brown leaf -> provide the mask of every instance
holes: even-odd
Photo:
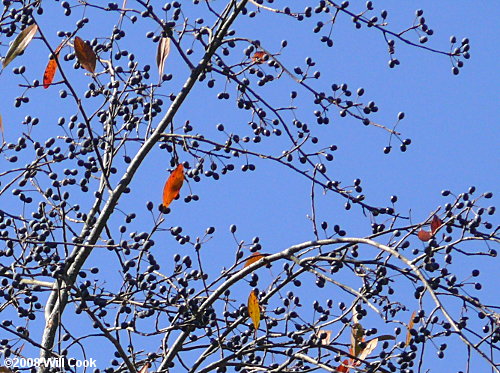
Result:
[[[170,42],[171,42],[170,38],[166,37],[162,37],[158,43],[157,53],[156,60],[159,72],[160,79],[162,79],[164,71],[164,68],[165,62],[170,52]]]
[[[74,40],[74,47],[76,55],[81,66],[88,71],[92,73],[95,72],[97,57],[93,50],[91,46],[85,42],[78,36]]]
[[[146,373],[148,372],[148,368],[152,367],[151,366],[151,363],[147,362],[141,369],[138,373]]]
[[[418,233],[418,237],[421,241],[425,242],[429,241],[432,237],[432,233],[421,229]]]
[[[252,62],[253,62],[257,64],[261,64],[265,62],[268,58],[268,56],[265,52],[261,51],[256,51],[252,57]]]
[[[4,131],[3,120],[1,114],[0,115],[0,132],[3,136],[4,133]]]
[[[414,319],[416,315],[416,311],[414,311],[411,316],[411,318],[407,328],[408,329],[405,343],[407,347],[410,344],[411,338],[410,330],[413,329],[414,325]]]
[[[8,64],[24,51],[33,38],[39,28],[36,24],[32,24],[21,31],[9,48],[3,62],[3,68],[7,67]]]
[[[391,340],[395,340],[396,338],[392,335],[381,335],[375,338],[379,339],[378,340],[378,341]]]
[[[352,328],[351,337],[351,345],[352,355],[357,356],[359,355],[362,349],[360,345],[364,340],[363,335],[364,337],[364,330],[362,326],[358,323],[355,323]]]
[[[431,223],[431,231],[433,235],[435,234],[437,230],[441,227],[443,223],[441,219],[435,215],[434,215],[432,220]]]
[[[248,313],[253,323],[255,331],[256,330],[257,330],[259,326],[260,322],[260,318],[261,316],[259,300],[258,299],[255,290],[252,290],[249,296],[248,301]]]
[[[247,267],[256,262],[262,258],[266,256],[266,254],[262,254],[259,252],[255,252],[247,259],[243,268]]]
[[[184,178],[184,168],[182,164],[179,164],[175,170],[171,174],[166,182],[164,186],[163,193],[163,205],[167,208],[174,199],[178,197],[181,188],[183,184]]]
[[[66,41],[64,41],[60,43],[60,44],[56,49],[53,56],[51,56],[44,72],[43,79],[43,87],[46,89],[50,86],[52,82],[58,67],[57,62],[58,56],[59,58],[59,53],[63,46],[65,45]]]

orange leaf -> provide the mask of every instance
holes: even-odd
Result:
[[[254,252],[246,261],[244,267],[244,268],[247,267],[256,262],[265,256],[267,255],[263,254],[259,253],[261,252]]]
[[[411,316],[411,318],[407,328],[408,329],[406,339],[405,345],[409,345],[411,338],[410,330],[413,328],[414,324],[414,319],[416,315],[416,311],[414,311]]]
[[[336,368],[337,372],[345,373],[349,372],[349,368],[350,369],[348,366],[349,362],[348,360],[344,360],[344,362]]]
[[[176,169],[172,172],[164,186],[163,193],[163,205],[167,208],[173,200],[179,196],[179,193],[184,181],[184,168],[182,164],[179,164]]]
[[[48,63],[44,72],[43,79],[43,87],[46,89],[51,85],[57,69],[57,63],[56,59],[52,58],[51,58]]]
[[[74,40],[74,47],[76,55],[81,66],[88,71],[92,73],[95,73],[96,63],[97,57],[92,48],[92,47],[77,36]]]
[[[248,313],[250,317],[252,320],[255,330],[257,330],[259,326],[260,322],[260,318],[261,316],[259,300],[258,299],[255,290],[252,290],[249,296],[248,301]]]
[[[44,72],[43,79],[43,87],[46,89],[50,86],[52,82],[58,67],[56,59],[58,59],[60,51],[65,44],[66,42],[64,41],[60,43],[60,44],[56,49],[53,56],[51,56]]]
[[[256,51],[252,57],[252,61],[257,64],[261,64],[265,62],[268,58],[267,54],[265,52],[261,51]]]
[[[432,233],[421,229],[418,233],[418,237],[421,241],[426,242],[430,240],[432,236]]]
[[[433,235],[434,235],[439,228],[440,228],[443,223],[441,219],[435,215],[434,215],[432,220],[431,223],[431,231]]]

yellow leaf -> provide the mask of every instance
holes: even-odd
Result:
[[[74,47],[76,55],[81,66],[88,71],[92,73],[95,73],[96,63],[97,57],[92,48],[92,47],[77,36],[74,40]]]
[[[411,316],[411,317],[410,321],[408,325],[408,329],[406,339],[406,345],[410,345],[409,344],[411,340],[411,337],[410,330],[413,329],[414,323],[414,319],[416,315],[416,311],[414,311]]]
[[[172,172],[164,186],[163,193],[163,205],[167,208],[174,199],[178,197],[181,188],[183,184],[184,179],[184,175],[183,171],[184,169],[182,164],[179,164],[176,169]]]
[[[8,64],[20,54],[24,51],[33,38],[39,28],[36,24],[32,24],[24,29],[16,38],[10,47],[3,62],[3,68],[7,67]]]
[[[258,300],[255,289],[250,294],[248,300],[248,313],[253,323],[255,330],[257,330],[259,326],[260,322],[260,318],[261,316],[259,300]]]

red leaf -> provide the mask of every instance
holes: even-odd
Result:
[[[268,58],[268,56],[265,52],[261,51],[256,51],[252,57],[252,61],[257,64],[261,64],[265,62]]]
[[[74,40],[74,47],[76,55],[81,66],[88,71],[92,73],[95,73],[96,63],[97,57],[92,48],[92,47],[77,36]]]
[[[172,172],[164,186],[163,193],[163,206],[168,207],[173,200],[179,196],[179,193],[184,181],[184,168],[182,164],[179,164],[176,169]]]
[[[342,364],[337,367],[337,372],[348,373],[350,368],[348,367],[349,363],[349,361],[348,360],[344,360]]]
[[[432,233],[421,229],[418,233],[418,237],[421,241],[425,242],[429,241],[432,237]]]
[[[434,215],[432,220],[431,223],[431,231],[433,235],[435,234],[437,230],[441,227],[443,223],[441,219],[435,215]]]

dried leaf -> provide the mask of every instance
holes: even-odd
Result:
[[[261,259],[263,257],[267,255],[263,254],[259,253],[261,252],[254,252],[246,261],[244,267],[244,268],[247,267]]]
[[[378,341],[391,340],[395,340],[396,338],[392,335],[381,335],[375,338],[379,339],[378,340]]]
[[[74,47],[76,55],[81,66],[88,71],[92,73],[95,72],[97,57],[93,50],[91,46],[85,42],[78,36],[74,40]]]
[[[261,51],[256,51],[252,57],[252,62],[253,62],[257,64],[261,64],[265,62],[268,58],[268,56],[265,52]]]
[[[331,340],[332,331],[330,330],[322,330],[324,329],[320,330],[316,333],[316,337],[320,340],[321,345],[329,345]],[[325,336],[324,337],[324,338],[321,337]]]
[[[433,235],[435,234],[437,230],[441,227],[443,223],[441,219],[435,215],[434,215],[432,220],[431,223],[431,231]]]
[[[411,338],[410,330],[413,329],[414,325],[414,319],[416,315],[416,311],[414,311],[411,316],[411,318],[407,328],[408,329],[407,333],[406,340],[405,344],[408,345],[410,344]]]
[[[354,356],[358,356],[362,350],[361,346],[360,345],[364,340],[363,335],[364,337],[364,330],[362,326],[358,323],[355,323],[352,328],[351,337],[351,347],[352,353]]]
[[[3,136],[4,133],[4,131],[3,120],[1,114],[0,115],[0,132]]]
[[[14,41],[11,45],[4,59],[3,64],[3,68],[7,67],[8,64],[24,51],[33,38],[39,28],[36,24],[32,24],[21,31]]]
[[[152,367],[151,366],[151,363],[147,362],[141,369],[139,372],[140,373],[146,373],[148,372],[148,368]]]
[[[379,338],[373,338],[373,339],[367,342],[366,345],[366,346],[360,353],[360,354],[356,356],[361,360],[365,360],[369,355],[376,347],[378,343]],[[360,361],[356,361],[355,365],[358,366],[362,363]]]
[[[4,366],[0,366],[0,373],[13,373],[13,371],[8,368]]]
[[[171,174],[166,182],[164,186],[163,193],[163,205],[167,208],[174,199],[178,197],[181,188],[183,184],[184,178],[184,168],[182,164],[179,164],[175,170]]]
[[[23,350],[25,346],[25,343],[24,343],[17,349],[16,354],[16,355],[20,355]]]
[[[248,313],[253,323],[255,330],[257,330],[259,326],[260,322],[260,318],[261,316],[259,300],[258,299],[255,290],[252,290],[249,296],[248,301]]]
[[[57,60],[58,59],[60,51],[65,44],[66,42],[64,41],[60,43],[60,44],[56,49],[53,56],[51,56],[44,72],[43,79],[43,87],[46,89],[50,86],[52,82],[58,67],[56,59]]]
[[[421,241],[425,242],[429,241],[432,237],[432,233],[424,230],[423,229],[418,232],[418,237]]]
[[[159,72],[160,80],[162,77],[164,72],[164,68],[165,62],[170,52],[170,38],[166,37],[162,37],[159,42],[158,45],[156,60]]]
[[[349,372],[350,367],[349,366],[349,360],[344,360],[342,364],[338,367],[336,368],[337,372],[345,373]]]

